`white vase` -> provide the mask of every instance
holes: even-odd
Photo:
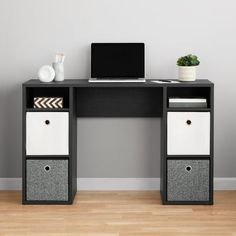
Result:
[[[55,71],[55,76],[54,80],[58,82],[64,81],[64,67],[63,63],[59,62],[58,63],[54,62],[52,63],[54,64],[52,64]]]
[[[196,66],[178,66],[178,80],[187,82],[190,81],[195,81],[196,79]]]

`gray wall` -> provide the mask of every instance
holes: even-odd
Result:
[[[198,78],[207,78],[215,82],[215,176],[220,177],[236,177],[235,169],[236,165],[236,127],[235,123],[236,113],[235,105],[236,97],[235,89],[236,69],[236,27],[235,0],[220,1],[216,0],[200,0],[196,1],[182,0],[177,1],[169,0],[33,0],[1,0],[0,9],[0,112],[0,177],[21,177],[21,83],[31,78],[36,78],[38,68],[44,64],[50,64],[56,51],[64,51],[67,56],[65,64],[67,78],[89,78],[89,46],[91,42],[123,42],[142,41],[146,43],[146,78],[176,78],[176,60],[178,56],[188,53],[195,53],[201,58],[201,65],[198,70]],[[78,119],[79,138],[79,155],[78,164],[80,177],[159,177],[159,135],[160,123],[158,119]]]

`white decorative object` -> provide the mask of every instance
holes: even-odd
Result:
[[[210,153],[210,112],[168,112],[167,117],[167,151],[168,155],[209,155]]]
[[[64,81],[64,66],[62,62],[53,62],[53,67],[55,71],[55,78],[54,80],[58,82],[63,81]]]
[[[53,68],[51,67],[53,66],[45,65],[41,67],[38,72],[38,77],[41,82],[52,82],[55,76],[55,72]]]
[[[196,66],[178,66],[178,79],[181,81],[189,82],[190,81],[195,81],[196,79]]]
[[[26,155],[69,155],[69,116],[68,112],[26,112]]]
[[[55,71],[55,81],[58,82],[64,81],[64,65],[63,65],[65,57],[64,53],[58,53],[55,55],[55,59],[52,65]]]

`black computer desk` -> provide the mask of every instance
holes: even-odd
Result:
[[[193,82],[169,83],[155,83],[150,80],[144,83],[89,83],[88,80],[80,79],[74,79],[61,82],[42,83],[38,80],[30,80],[23,84],[23,154],[23,204],[71,204],[77,191],[77,117],[161,117],[161,162],[160,166],[161,170],[161,196],[163,204],[213,204],[213,137],[214,115],[214,84],[208,80],[197,80]],[[168,112],[188,112],[210,113],[210,130],[209,153],[201,155],[168,155],[167,150],[167,125]],[[68,112],[69,151],[68,155],[27,155],[26,151],[27,141],[27,135],[26,114],[32,112]],[[30,182],[32,178],[27,177],[27,160],[68,160],[68,183],[67,190],[68,198],[61,200],[50,198],[50,188],[49,191],[49,199],[37,200],[28,198],[27,193],[31,188],[35,188],[34,184],[39,185],[44,189],[47,183]],[[167,194],[172,191],[168,187],[168,171],[173,171],[173,162],[171,169],[168,170],[168,160],[182,160],[182,163],[177,161],[177,165],[181,166],[184,161],[192,161],[193,166],[202,165],[205,172],[199,174],[192,171],[193,177],[188,180],[181,180],[183,175],[176,176],[176,185],[182,186],[183,190],[173,191],[172,197],[179,193],[180,198],[172,199]],[[207,108],[169,108],[168,97],[180,97],[184,98],[195,97],[202,97],[207,99]],[[63,108],[57,109],[39,109],[33,108],[33,98],[38,96],[45,97],[63,97],[64,103]],[[192,195],[196,193],[190,189],[194,185],[202,183],[202,181],[207,182],[207,187],[205,186],[201,195],[201,189],[197,200]],[[208,171],[209,179],[202,180],[201,176]],[[190,182],[198,179],[199,183],[192,182],[186,190],[186,186]],[[180,183],[187,181],[184,186]],[[52,182],[49,186],[55,186]],[[207,162],[200,162],[207,159]]]

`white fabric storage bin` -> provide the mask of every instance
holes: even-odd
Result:
[[[69,155],[69,116],[68,112],[27,112],[26,115],[26,155]]]
[[[210,112],[168,112],[167,117],[167,155],[210,155]]]

